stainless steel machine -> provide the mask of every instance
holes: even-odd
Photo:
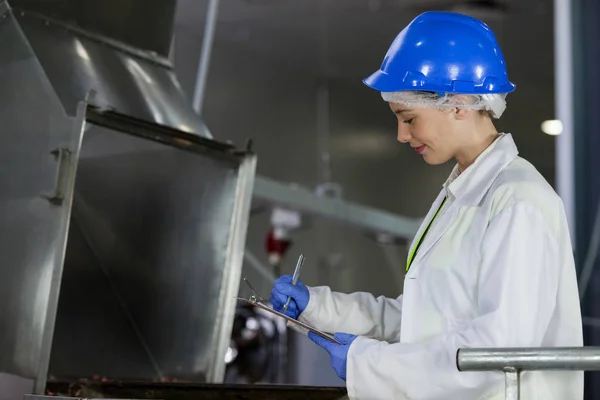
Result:
[[[170,44],[161,40],[170,35],[169,19],[176,1],[156,2],[154,10],[144,1],[130,2],[146,8],[136,19],[135,6],[121,9],[130,23],[143,23],[149,12],[166,18],[153,39],[119,30],[118,13],[104,20],[100,17],[118,2],[64,1],[4,1],[0,3],[0,102],[1,144],[0,245],[2,257],[0,292],[0,399],[12,399],[25,393],[44,394],[48,381],[74,381],[80,378],[148,382],[180,381],[209,383],[222,381],[234,317],[255,169],[256,158],[250,151],[208,139],[207,128],[189,106],[164,55]]]

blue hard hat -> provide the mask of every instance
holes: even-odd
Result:
[[[366,85],[381,92],[412,91],[426,91],[442,93],[473,94],[511,93],[516,86],[509,81],[504,58],[494,33],[485,23],[477,19],[459,13],[433,11],[422,13],[398,34],[388,51],[379,70],[363,80]]]

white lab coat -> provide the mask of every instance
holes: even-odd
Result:
[[[331,292],[328,287],[310,287],[310,302],[298,319],[327,332],[343,332],[359,335],[349,348],[347,363],[347,386],[350,399],[489,400],[504,399],[504,375],[500,372],[459,372],[456,365],[456,353],[459,348],[476,347],[583,346],[582,325],[573,255],[563,204],[552,188],[531,164],[520,157],[510,134],[503,134],[460,176],[439,194],[416,236],[417,239],[448,193],[449,200],[424,239],[404,282],[404,293],[396,299],[373,296],[367,293],[346,294]],[[524,372],[521,383],[521,400],[583,400],[583,372]]]

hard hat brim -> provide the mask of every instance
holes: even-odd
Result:
[[[363,83],[368,87],[381,92],[412,91],[421,91],[445,93],[468,94],[490,94],[511,93],[516,89],[516,85],[512,82],[508,81],[500,85],[488,86],[471,86],[470,90],[460,89],[451,84],[447,86],[437,85],[415,81],[407,80],[398,81],[397,77],[393,77],[380,69],[363,80]]]
[[[378,70],[363,80],[363,82],[366,86],[378,91],[383,92],[394,92],[402,89],[403,85],[402,82],[398,82],[382,70]]]

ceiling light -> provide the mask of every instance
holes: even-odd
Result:
[[[555,136],[561,134],[563,130],[563,125],[561,121],[559,120],[545,120],[541,125],[541,130],[546,134]]]

